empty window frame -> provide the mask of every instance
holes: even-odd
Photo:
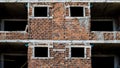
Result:
[[[25,20],[4,20],[0,23],[1,29],[1,31],[25,31],[27,23],[27,21]]]
[[[85,8],[80,6],[71,6],[69,12],[70,10],[69,14],[70,12],[70,17],[84,17],[85,15]]]
[[[114,24],[112,20],[92,20],[91,23],[91,31],[113,31],[114,29]]]
[[[85,56],[85,48],[83,47],[71,47],[71,57],[75,57],[78,58],[76,57],[80,58],[78,57],[84,58]]]
[[[34,47],[34,57],[48,57],[48,47]]]
[[[50,15],[48,14],[49,8],[45,6],[37,6],[35,7],[34,8],[34,17],[48,17]]]

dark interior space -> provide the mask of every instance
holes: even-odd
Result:
[[[27,68],[27,56],[24,56],[20,55],[22,56],[18,55],[19,56],[15,55],[4,55],[4,68]]]
[[[25,46],[25,43],[0,43],[0,54],[3,53],[19,53],[17,54],[21,53],[19,54],[23,53],[21,54],[27,54],[27,49],[29,48]]]
[[[91,31],[113,31],[113,21],[91,21]]]
[[[114,57],[92,57],[92,68],[114,68]]]
[[[70,13],[71,17],[83,17],[84,15],[83,9],[84,11],[83,7],[70,7]]]
[[[37,17],[47,17],[47,10],[48,12],[47,7],[35,7],[34,10],[34,16]]]
[[[92,49],[92,53],[91,51],[92,55],[92,59],[91,57],[92,61],[92,68],[114,68],[114,62],[115,64],[114,59],[115,57],[113,56],[119,56],[120,54],[120,45],[119,47],[120,44],[116,43],[91,43]]]
[[[115,43],[117,44],[111,43],[105,43],[107,44],[103,43],[98,43],[100,44],[91,44],[92,46],[92,55],[96,55],[101,54],[99,55],[104,54],[112,55],[110,54],[115,55],[120,55],[120,45],[119,47],[120,44]]]
[[[27,19],[27,3],[0,3],[0,19]]]
[[[71,47],[71,57],[84,57],[84,48],[78,47]]]
[[[102,22],[97,22],[96,20],[97,23],[94,22],[96,21],[91,21],[91,31],[120,31],[120,3],[91,3],[91,7],[90,5],[91,9],[90,7],[91,11],[91,20],[102,19],[100,20],[104,19]],[[114,26],[112,26],[112,23],[110,21],[106,22],[108,21],[104,21],[106,18],[106,20],[109,19],[113,20]],[[112,29],[113,27],[114,29],[115,30]]]
[[[34,52],[35,56],[36,57],[48,57],[48,47],[35,47],[35,54]]]
[[[27,21],[4,21],[4,31],[25,31],[26,25],[27,25]]]
[[[3,62],[4,62],[3,67],[1,64],[2,67],[7,68],[27,68],[27,63],[28,65],[27,60],[27,55],[28,47],[24,45],[26,44],[24,43],[0,43],[0,55],[3,54],[3,61],[1,59],[0,62]]]
[[[112,18],[119,17],[120,15],[120,3],[91,3],[91,17],[92,19],[99,18]]]

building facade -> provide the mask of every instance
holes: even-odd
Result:
[[[53,0],[44,0],[46,1],[38,0],[0,0],[0,54],[0,68],[9,68],[7,67],[14,68],[120,68],[120,35],[119,29],[120,27],[120,5],[119,0],[114,1],[110,0],[88,0],[84,1],[70,0],[59,0],[61,1]]]

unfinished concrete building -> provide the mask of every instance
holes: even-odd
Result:
[[[120,31],[120,1],[118,0],[0,0],[0,68],[120,68]]]

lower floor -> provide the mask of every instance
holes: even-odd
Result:
[[[0,43],[0,68],[120,68],[120,44],[116,43],[58,43],[54,42],[56,43]]]
[[[0,68],[27,68],[28,67],[27,56],[27,50],[29,48],[23,45],[25,44],[21,43],[0,43]]]
[[[92,55],[91,57],[92,63],[92,68],[120,68],[120,44],[115,44],[111,43],[107,44],[106,43],[102,44],[98,43],[100,44],[91,44],[92,46],[92,53],[91,51]]]

